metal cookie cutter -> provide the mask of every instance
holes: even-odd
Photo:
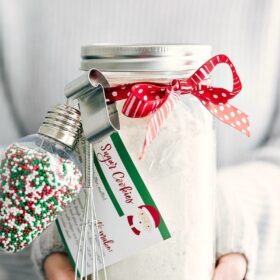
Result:
[[[101,72],[95,69],[90,69],[86,75],[85,73],[65,86],[65,94],[68,99],[78,99],[80,109],[84,134],[88,141],[91,143],[101,140],[120,128],[118,112],[115,103],[106,105],[106,98],[104,88],[110,86],[107,80]]]

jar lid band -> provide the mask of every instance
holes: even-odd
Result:
[[[198,68],[204,61],[208,59],[211,53],[211,47],[207,45],[180,45],[182,44],[174,45],[116,45],[108,44],[102,45],[97,44],[93,45],[83,46],[81,50],[81,55],[82,59],[81,66],[81,70],[90,70],[91,68],[95,68],[105,72],[134,72],[139,71],[143,72],[166,71],[188,71]]]

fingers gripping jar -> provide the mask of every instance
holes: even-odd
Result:
[[[142,118],[129,118],[120,114],[120,135],[130,155],[158,206],[171,234],[171,238],[155,245],[135,255],[107,268],[108,278],[114,280],[137,280],[150,279],[171,280],[169,279],[184,280],[188,279],[207,280],[212,278],[213,267],[215,259],[214,246],[214,199],[216,162],[215,161],[215,137],[212,116],[194,96],[186,94],[181,96],[180,101],[176,106],[163,125],[157,138],[151,145],[142,160],[138,158],[145,136],[148,117]],[[82,70],[86,71],[92,68],[100,70],[108,80],[111,86],[139,82],[152,82],[169,83],[174,79],[186,79],[204,62],[210,57],[211,47],[199,45],[155,45],[133,46],[103,45],[91,45],[82,48]],[[123,103],[118,102],[117,106],[120,113]]]

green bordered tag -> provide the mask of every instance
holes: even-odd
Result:
[[[171,237],[170,233],[164,220],[156,204],[130,156],[119,134],[115,133],[108,138],[99,143],[94,146],[95,153],[94,158],[95,173],[94,180],[94,199],[98,221],[98,229],[102,240],[106,266],[114,264],[155,244]],[[86,198],[86,193],[83,189],[77,199],[66,210],[59,218],[57,222],[58,229],[71,260],[75,265],[75,259],[77,252],[80,230],[79,224],[81,224],[83,213],[83,208]],[[88,273],[92,269],[88,266]],[[93,257],[89,255],[89,259]]]

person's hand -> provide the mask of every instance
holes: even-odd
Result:
[[[62,253],[55,253],[50,255],[46,258],[46,259],[44,263],[44,269],[46,276],[47,280],[74,280],[75,278],[75,273],[70,261],[67,255]]]
[[[241,254],[229,254],[220,258],[217,263],[217,267],[216,267],[213,280],[243,280],[245,276],[247,267],[247,263],[245,257]],[[59,253],[55,253],[47,257],[44,266],[45,273],[48,280],[74,280],[74,270],[66,254]]]
[[[247,262],[245,258],[242,254],[234,253],[235,254],[230,254],[222,256],[217,262],[217,264],[214,275],[213,280],[243,280],[246,274],[247,268]]]

